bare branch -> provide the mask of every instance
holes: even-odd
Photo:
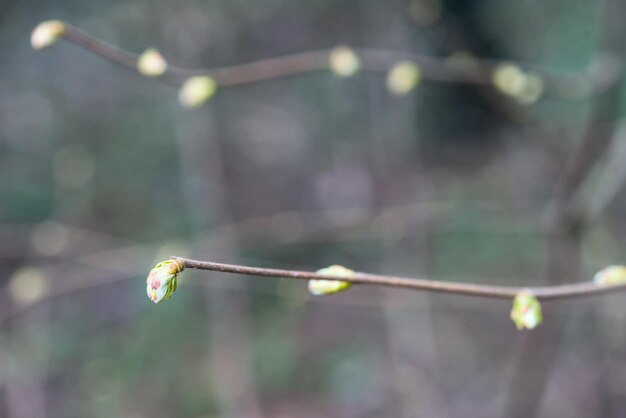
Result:
[[[554,286],[522,287],[486,285],[481,284],[437,281],[418,278],[411,278],[372,274],[357,272],[348,277],[340,275],[335,276],[307,271],[303,271],[267,268],[228,264],[196,260],[174,256],[170,259],[179,261],[183,263],[184,268],[188,268],[238,274],[301,280],[334,280],[360,284],[377,285],[398,288],[433,292],[499,299],[513,299],[522,291],[529,291],[541,301],[592,296],[626,290],[626,284],[600,285],[592,281],[580,283]]]
[[[192,76],[209,76],[222,86],[233,86],[319,71],[329,70],[329,57],[332,49],[309,51],[232,66],[209,69],[192,69],[169,66],[163,74],[156,78],[169,84],[179,85]],[[458,83],[493,86],[493,73],[503,62],[488,60],[467,56],[457,59],[451,57],[447,59],[396,51],[360,48],[354,50],[361,60],[360,69],[367,72],[386,73],[397,63],[408,60],[418,65],[422,79],[433,82]],[[578,98],[601,92],[613,83],[605,77],[598,83],[594,72],[584,70],[578,73],[566,73],[551,71],[541,68],[530,68],[545,81],[547,94],[571,98],[573,90],[583,92],[572,96]],[[63,23],[65,28],[59,37],[110,61],[125,67],[136,69],[139,56],[101,40],[67,23]],[[523,67],[533,67],[525,64],[519,64]]]

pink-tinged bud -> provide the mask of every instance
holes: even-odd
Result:
[[[163,75],[166,71],[168,66],[166,61],[160,53],[159,51],[153,48],[149,48],[140,55],[137,62],[137,69],[141,75],[150,77],[154,77]]]
[[[542,322],[542,312],[540,303],[530,290],[522,290],[515,297],[510,315],[518,330],[527,329],[533,329]]]
[[[626,266],[617,265],[613,265],[604,268],[598,272],[594,275],[593,280],[597,285],[602,286],[606,286],[617,285],[626,283]]]
[[[314,295],[326,295],[340,292],[346,290],[351,287],[352,283],[338,280],[326,280],[322,279],[320,280],[309,280],[308,287],[309,292]],[[340,265],[332,265],[317,271],[318,274],[336,277],[352,277],[355,272]]]
[[[159,263],[151,270],[146,282],[147,284],[147,293],[150,299],[155,303],[159,303],[171,297],[177,287],[177,274],[181,272],[184,268],[183,262],[179,260],[168,260]]]
[[[45,48],[55,43],[63,34],[65,30],[65,25],[62,21],[56,20],[51,20],[40,23],[33,31],[31,35],[31,45],[33,49],[38,50]]]

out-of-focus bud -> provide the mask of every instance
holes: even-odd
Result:
[[[208,76],[196,76],[188,79],[184,82],[179,91],[179,101],[182,106],[192,108],[198,107],[200,106],[213,96],[217,88],[217,85],[214,79]]]
[[[600,286],[606,286],[617,285],[626,283],[626,266],[618,265],[611,265],[613,266],[608,266],[596,273],[593,278],[594,283]]]
[[[33,49],[38,50],[45,48],[55,43],[63,34],[65,30],[65,25],[62,21],[56,20],[51,20],[40,23],[33,31],[31,35],[31,45]]]
[[[401,96],[407,94],[417,86],[420,80],[421,74],[419,67],[414,63],[410,61],[401,61],[393,66],[388,73],[386,83],[388,88],[391,93],[397,96]]]
[[[142,53],[139,57],[137,63],[137,69],[139,73],[145,76],[152,77],[161,76],[166,72],[167,68],[167,63],[159,51],[153,48],[149,48]]]
[[[493,76],[493,82],[496,88],[505,94],[514,95],[521,91],[524,85],[526,76],[521,68],[513,64],[508,63],[506,64],[501,64],[494,69]]]
[[[26,306],[36,302],[46,296],[50,289],[51,282],[44,272],[38,268],[28,267],[23,267],[16,271],[10,279],[8,286],[8,294],[11,296],[15,303],[21,306]]]
[[[309,292],[314,295],[326,295],[344,291],[351,287],[352,283],[338,280],[322,280],[309,280],[308,287]],[[317,271],[318,274],[336,277],[352,277],[355,272],[340,265],[332,265]]]
[[[360,69],[360,62],[359,58],[353,50],[346,46],[337,46],[331,50],[329,58],[329,65],[332,72],[341,77],[348,77],[353,75]]]
[[[168,260],[159,263],[151,270],[146,282],[147,284],[147,293],[150,299],[155,303],[159,303],[169,298],[173,294],[177,287],[177,276],[184,268],[183,262],[179,260]]]
[[[544,83],[542,78],[535,74],[527,73],[517,66],[509,63],[497,66],[493,73],[493,82],[496,88],[503,93],[511,96],[522,104],[527,105],[535,103],[542,95],[544,91]]]
[[[544,83],[543,79],[539,75],[527,73],[526,77],[525,84],[515,97],[521,104],[528,105],[532,104],[536,102],[540,99],[543,94],[544,90]]]
[[[523,290],[518,293],[514,299],[510,316],[512,320],[515,324],[518,330],[527,329],[533,329],[542,322],[542,315],[541,306],[539,302],[530,290]]]

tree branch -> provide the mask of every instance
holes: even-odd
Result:
[[[209,75],[217,84],[223,86],[234,86],[329,69],[329,57],[332,49],[309,51],[237,65],[210,69],[192,69],[169,66],[163,74],[156,78],[168,84],[181,85],[188,77]],[[469,57],[462,58],[456,62],[452,59],[440,58],[396,51],[361,48],[353,50],[361,60],[360,70],[377,73],[385,73],[400,61],[410,60],[419,66],[421,78],[432,82],[473,84],[493,86],[493,72],[502,62]],[[86,50],[121,66],[136,69],[139,56],[101,40],[69,24],[64,22],[64,29],[60,37]],[[533,68],[532,71],[540,75],[546,83],[546,93],[561,96],[571,95],[571,91],[587,85],[591,94],[602,92],[608,83],[603,78],[600,83],[596,83],[595,74],[586,70],[579,73],[565,73]],[[523,63],[522,67],[531,67]]]
[[[194,269],[216,271],[227,273],[301,280],[334,280],[360,284],[376,285],[406,289],[498,299],[512,299],[523,290],[530,291],[535,297],[541,301],[593,296],[608,293],[626,291],[626,284],[600,285],[592,281],[573,284],[550,286],[528,287],[501,286],[477,284],[473,283],[447,282],[415,278],[398,277],[357,272],[350,276],[346,276],[323,274],[307,271],[303,271],[255,267],[196,260],[174,256],[170,259],[182,262],[184,267]]]
[[[163,75],[158,78],[170,84],[180,84],[191,76],[210,75],[219,85],[230,86],[251,83],[311,72],[328,70],[330,49],[324,50],[309,51],[232,66],[210,69],[193,69],[169,66]],[[491,73],[488,66],[474,59],[470,69],[462,70],[454,68],[443,60],[422,56],[417,56],[409,53],[370,49],[354,49],[362,60],[360,69],[371,72],[387,72],[393,64],[410,58],[419,65],[422,77],[431,81],[468,83],[477,84],[491,84]],[[65,22],[65,29],[60,37],[84,49],[121,66],[135,69],[139,56],[101,40]]]

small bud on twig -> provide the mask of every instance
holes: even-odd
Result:
[[[31,45],[33,49],[38,50],[45,48],[55,43],[63,34],[65,30],[65,26],[63,22],[58,20],[51,20],[40,23],[33,31],[31,35]]]
[[[593,278],[594,283],[600,286],[608,286],[621,284],[626,283],[626,266],[618,265],[613,265],[604,268],[595,274]]]
[[[139,57],[137,61],[137,69],[139,73],[145,76],[152,77],[160,76],[164,74],[167,69],[167,63],[159,51],[153,48],[149,48],[142,53]]]
[[[309,292],[314,295],[326,295],[340,292],[346,290],[351,287],[352,284],[348,282],[336,280],[309,280],[308,287]],[[331,265],[331,266],[318,270],[316,273],[323,275],[345,277],[351,277],[355,272],[340,265]]]
[[[159,303],[171,297],[177,287],[177,274],[181,272],[184,268],[184,264],[182,260],[173,259],[158,263],[150,272],[146,282],[147,284],[147,293],[150,299],[155,303]]]
[[[346,46],[338,46],[331,50],[329,58],[329,65],[332,72],[341,77],[348,77],[353,75],[360,69],[360,62],[359,58],[353,50]]]
[[[184,82],[179,91],[179,101],[182,106],[192,108],[200,106],[213,96],[217,88],[217,85],[214,79],[208,76],[196,76],[188,79]]]
[[[397,96],[401,96],[407,94],[417,86],[420,80],[421,75],[419,67],[413,61],[401,61],[393,66],[388,73],[386,83],[388,88],[391,93]]]
[[[353,271],[341,266],[333,265],[316,272],[267,268],[189,259],[181,257],[172,257],[170,262],[163,262],[166,265],[173,262],[177,265],[164,271],[165,279],[172,280],[175,274],[185,268],[267,277],[274,277],[295,280],[309,280],[309,291],[315,294],[329,294],[344,290],[357,283],[440,293],[513,300],[511,318],[519,328],[534,328],[542,322],[542,314],[539,300],[544,301],[583,297],[588,297],[626,290],[626,285],[615,285],[607,288],[590,281],[581,283],[534,287],[522,289],[516,286],[498,286],[483,284],[440,281],[425,279],[371,274]],[[151,272],[148,282],[153,278],[159,278],[159,273],[153,276]],[[163,283],[154,283],[154,289],[159,288]],[[162,265],[161,263],[154,268],[159,272]]]
[[[542,315],[541,306],[538,300],[530,290],[523,290],[518,293],[514,299],[512,309],[510,315],[511,318],[519,330],[526,329],[533,329],[542,322]]]
[[[521,104],[528,105],[535,103],[542,95],[544,91],[544,83],[542,78],[535,74],[527,73],[515,64],[508,63],[497,66],[493,73],[493,82],[496,88],[503,93],[513,97]]]

